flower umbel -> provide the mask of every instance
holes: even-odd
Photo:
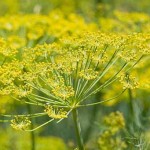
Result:
[[[48,116],[52,118],[57,119],[67,118],[67,112],[65,111],[63,111],[65,110],[61,108],[59,109],[60,108],[55,108],[49,105],[47,105],[46,104],[44,112],[45,111],[48,115]]]
[[[31,121],[27,118],[29,117],[19,116],[15,116],[14,119],[11,120],[11,125],[14,129],[19,130],[24,130],[29,129],[27,128],[31,125]]]
[[[120,81],[123,85],[123,89],[134,89],[138,88],[139,84],[137,81],[136,77],[131,76],[133,75],[126,74],[122,74],[120,77]]]

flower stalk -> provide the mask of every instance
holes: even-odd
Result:
[[[134,118],[135,120],[134,110],[133,97],[131,89],[128,89],[129,101],[130,110],[132,118],[133,119]]]
[[[78,112],[76,108],[72,111],[72,113],[74,124],[76,135],[76,137],[78,145],[79,150],[84,150],[83,140],[81,134],[81,129],[79,120],[78,116]]]

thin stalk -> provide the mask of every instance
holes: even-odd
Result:
[[[54,120],[55,119],[52,119],[42,124],[35,128],[31,130],[24,130],[27,131],[32,132],[46,125]]]
[[[30,132],[31,142],[31,150],[35,150],[35,133],[34,132]],[[27,105],[27,109],[29,114],[33,113],[31,111],[31,106],[29,105]],[[31,131],[34,127],[34,121],[35,120],[31,119],[32,122],[31,127]]]
[[[112,100],[117,98],[121,95],[127,90],[125,89],[117,95],[111,98],[97,102],[93,103],[86,104],[80,105],[77,106],[80,107],[84,107],[97,105],[103,103],[110,101],[112,101]]]
[[[16,115],[18,114],[12,115],[0,115],[3,117],[7,117],[11,118],[15,116],[29,117],[30,118],[39,117],[47,114],[45,113],[35,113],[35,114],[21,115]]]
[[[77,109],[75,107],[75,110],[74,108],[72,112],[74,124],[75,128],[76,136],[77,141],[79,150],[84,150],[83,141],[81,134],[81,129],[79,120],[78,115]]]
[[[133,97],[131,89],[128,89],[129,101],[130,110],[131,114],[132,118],[131,116],[132,119],[135,118],[134,114],[134,110]]]
[[[91,91],[92,92],[86,95],[84,94],[83,96],[85,97],[82,99],[82,101],[84,100],[93,94],[97,93],[97,92],[100,92],[100,90],[108,86],[109,84],[113,83],[114,81],[118,79],[116,78],[118,74],[127,66],[127,63],[126,62],[116,74],[114,74],[114,76],[111,77],[111,78],[104,82],[101,86],[96,89],[94,91]],[[84,95],[85,95],[85,96]]]
[[[91,84],[87,90],[85,91],[83,96],[87,94],[91,89],[92,91],[92,89],[100,80],[108,71],[114,64],[117,60],[119,58],[114,59],[116,60],[112,60],[114,61],[110,64],[111,61],[109,61],[105,68],[104,68],[102,72],[98,77],[98,78],[95,79]]]

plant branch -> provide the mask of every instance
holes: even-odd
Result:
[[[79,150],[84,150],[83,141],[82,137],[81,136],[81,129],[78,116],[78,111],[77,113],[76,107],[72,112],[74,124],[75,128],[76,136],[77,141]]]

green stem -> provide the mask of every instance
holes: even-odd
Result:
[[[31,142],[31,150],[35,150],[35,133],[34,132],[30,132]],[[33,113],[31,111],[31,106],[29,105],[27,105],[27,109],[29,114]],[[34,123],[33,118],[31,118],[32,123],[30,129],[31,127],[31,131],[34,127],[34,125],[33,121]]]
[[[77,109],[76,108],[72,111],[73,119],[75,128],[77,143],[78,141],[78,146],[79,150],[84,150],[83,141],[81,134],[81,129],[79,120],[78,115]]]
[[[134,112],[134,106],[133,101],[133,97],[131,89],[128,89],[129,101],[131,114],[131,118],[133,119],[135,117]]]

